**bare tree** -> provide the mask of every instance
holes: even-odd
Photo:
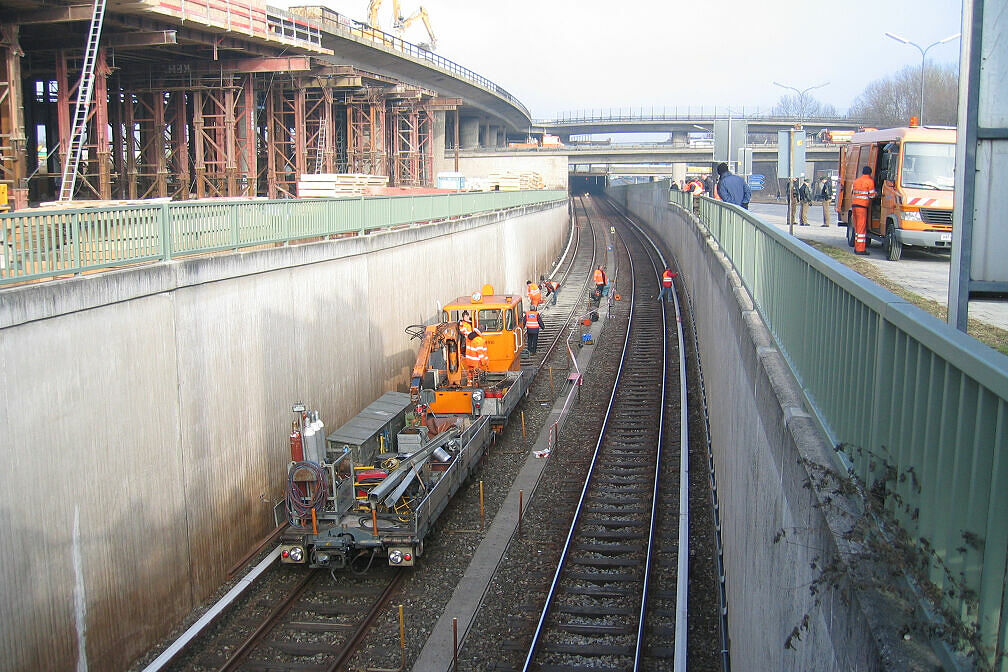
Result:
[[[881,128],[906,125],[911,116],[920,116],[920,66],[907,66],[891,76],[871,82],[854,102],[849,111],[849,117]],[[957,121],[958,95],[958,65],[954,64],[928,64],[924,73],[925,98],[923,119],[928,125],[955,125]]]
[[[808,94],[802,96],[796,95],[783,95],[773,109],[774,116],[791,117],[804,120],[817,117],[836,117],[841,116],[832,104],[825,104]]]

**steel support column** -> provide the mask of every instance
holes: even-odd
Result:
[[[14,24],[5,24],[0,27],[0,41],[4,54],[4,81],[0,82],[0,180],[8,185],[10,205],[15,209],[25,208],[28,204],[27,173],[26,166],[26,138],[24,124],[23,96],[20,59],[24,56],[18,41],[18,26]]]
[[[433,158],[431,150],[432,122],[432,115],[429,107],[421,104],[397,104],[392,107],[392,168],[390,174],[390,183],[394,186],[427,186],[431,184],[432,162]]]
[[[386,114],[385,100],[382,91],[369,90],[364,93],[353,95],[347,102],[347,170],[351,172],[379,175],[388,175],[388,158],[386,146],[386,130],[385,126]]]

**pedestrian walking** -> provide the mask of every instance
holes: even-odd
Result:
[[[661,289],[657,299],[660,301],[664,300],[669,303],[673,300],[672,295],[673,279],[679,274],[671,271],[667,266],[662,273],[660,281]]]
[[[801,184],[798,189],[798,196],[800,211],[800,226],[809,226],[808,215],[810,206],[812,199],[812,194],[808,178],[802,178]]]
[[[855,254],[864,256],[868,256],[867,245],[867,225],[872,199],[876,196],[875,183],[871,176],[871,166],[865,166],[862,170],[862,174],[852,184],[852,210],[855,233]]]
[[[751,189],[746,181],[739,176],[729,172],[728,164],[724,162],[718,164],[717,169],[719,177],[716,188],[718,197],[724,202],[735,204],[747,209],[751,196]]]
[[[818,190],[819,196],[822,202],[823,216],[823,222],[822,227],[830,227],[830,216],[832,197],[832,185],[829,176],[822,176]]]
[[[526,331],[526,338],[530,354],[535,355],[537,351],[537,347],[540,329],[546,327],[538,311],[534,309],[530,309],[524,316],[524,324]]]

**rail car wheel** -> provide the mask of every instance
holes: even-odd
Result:
[[[890,221],[887,227],[887,231],[884,241],[884,249],[888,260],[893,261],[899,261],[901,257],[903,245],[895,236],[895,228]]]
[[[846,238],[848,247],[853,248],[855,243],[855,236],[854,229],[852,221],[852,214],[848,212],[847,219],[847,225]]]

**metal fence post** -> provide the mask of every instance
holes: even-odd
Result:
[[[169,261],[172,257],[172,245],[169,221],[169,203],[162,203],[160,207],[161,241],[162,250],[161,252],[162,260]]]
[[[226,203],[224,207],[228,208],[230,223],[233,250],[237,252],[239,249],[239,222],[237,204],[233,203]]]
[[[74,212],[71,221],[71,233],[73,244],[73,252],[75,268],[76,268],[75,274],[80,274],[81,270],[83,266],[82,249],[80,242],[80,212]]]

